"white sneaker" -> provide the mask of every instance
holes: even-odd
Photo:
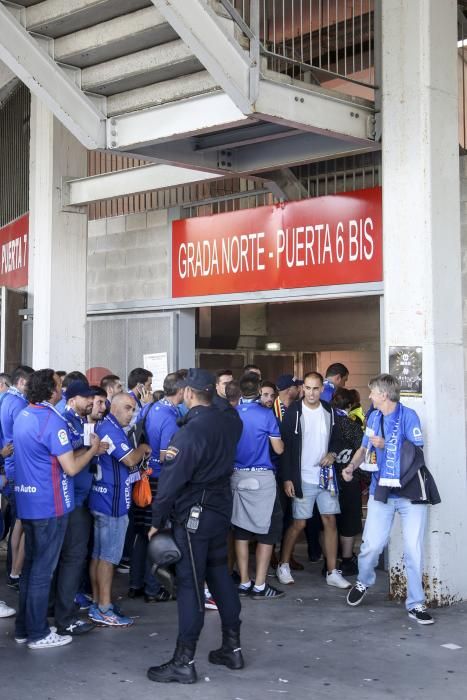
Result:
[[[8,606],[4,601],[0,601],[0,618],[6,618],[12,616],[16,614],[16,610]]]
[[[289,563],[283,563],[278,566],[276,571],[276,575],[280,583],[285,585],[294,583],[294,579],[291,574],[290,569]]]
[[[66,645],[72,642],[73,640],[72,636],[68,635],[60,635],[55,632],[50,632],[47,636],[41,639],[27,644],[28,648],[33,649],[39,649],[57,647]]]
[[[352,584],[343,577],[340,570],[334,569],[331,573],[327,573],[326,578],[326,583],[331,586],[337,587],[342,589],[346,589],[350,588]]]
[[[27,637],[16,637],[15,635],[15,642],[20,645],[26,644],[28,640]],[[54,626],[50,626],[50,631],[54,634],[57,630],[58,629]]]

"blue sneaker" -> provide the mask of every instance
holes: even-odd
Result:
[[[114,603],[111,604],[111,608],[118,616],[122,617],[126,617],[126,616],[121,608],[121,607]]]
[[[91,596],[90,596],[80,592],[76,594],[74,600],[74,604],[78,606],[81,611],[89,610],[93,601],[92,600]]]
[[[133,625],[134,619],[120,615],[119,615],[110,607],[108,611],[104,612],[96,606],[96,607],[89,611],[88,615],[96,624],[106,626],[123,626],[127,627]]]
[[[98,607],[96,602],[92,601],[88,610],[88,616],[91,620],[92,618],[92,616],[97,609]]]

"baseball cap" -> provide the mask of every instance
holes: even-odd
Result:
[[[177,387],[182,388],[189,386],[191,388],[198,391],[205,391],[214,390],[215,386],[215,378],[213,374],[206,370],[195,368],[190,368],[185,378],[177,381]]]
[[[285,374],[279,376],[276,382],[276,384],[278,391],[282,391],[287,389],[293,386],[299,386],[303,384],[303,381],[298,379],[291,374]]]
[[[65,392],[65,398],[67,401],[77,396],[88,397],[95,396],[96,390],[92,388],[85,382],[81,380],[75,380],[70,383]]]

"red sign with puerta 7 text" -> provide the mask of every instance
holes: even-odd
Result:
[[[25,214],[14,221],[1,228],[0,229],[0,286],[4,286],[15,289],[27,286],[28,282],[28,259],[29,237],[29,214]]]
[[[375,282],[382,281],[382,206],[381,187],[216,215],[175,221],[172,230],[172,297],[183,297],[309,287]]]

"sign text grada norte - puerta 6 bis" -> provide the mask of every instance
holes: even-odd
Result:
[[[209,216],[174,221],[172,227],[172,297],[201,296],[267,290],[377,282],[382,280],[382,222],[381,187],[364,190]]]

